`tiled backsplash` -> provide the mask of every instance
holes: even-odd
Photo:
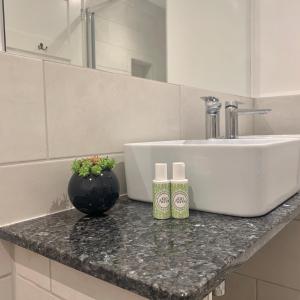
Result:
[[[129,77],[129,76],[82,68],[3,53],[0,53],[0,106],[2,114],[0,128],[1,145],[0,152],[0,188],[1,200],[0,225],[62,210],[70,206],[67,195],[67,183],[71,174],[70,169],[71,160],[75,157],[85,156],[93,154],[104,154],[111,155],[117,159],[118,164],[115,170],[121,183],[121,192],[126,193],[123,157],[123,144],[128,142],[195,138],[203,138],[205,130],[204,104],[199,97],[212,94],[220,97],[222,101],[234,99],[243,100],[248,106],[253,107],[253,101],[249,99],[176,85]],[[241,124],[241,132],[245,134],[253,134],[253,120],[245,117]]]
[[[300,95],[295,95],[293,96],[288,96],[265,98],[255,99],[255,106],[258,108],[271,108],[272,112],[265,116],[259,116],[255,117],[255,134],[300,134]]]

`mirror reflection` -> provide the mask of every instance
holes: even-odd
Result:
[[[76,0],[22,0],[5,0],[6,38],[7,51],[29,55],[40,56],[60,62],[89,67],[157,80],[166,81],[166,41],[165,0],[88,0],[84,1]]]
[[[24,55],[36,56],[55,61],[155,80],[246,96],[250,96],[251,70],[251,33],[251,0],[126,0],[3,0],[6,24],[6,43],[7,51]]]

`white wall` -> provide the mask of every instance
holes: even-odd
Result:
[[[166,81],[166,27],[165,9],[146,0],[126,0],[118,1],[105,2],[95,10],[96,28],[96,60],[97,68],[132,75],[131,63],[132,59],[138,60],[151,65],[150,71],[147,78],[153,79],[161,81]]]
[[[177,0],[169,0],[167,3],[167,38],[168,82],[187,85],[191,86],[247,96],[250,94],[250,0],[228,0],[224,1],[214,0],[191,0],[187,1]]]
[[[4,0],[5,8],[6,36],[6,42],[8,51],[18,53],[25,53],[28,55],[42,55],[46,57],[67,63],[82,65],[82,49],[81,18],[80,13],[81,5],[80,1],[50,0],[43,1],[37,0],[28,0],[24,1],[12,0]],[[41,42],[48,47],[47,51],[38,50],[37,46]]]
[[[253,97],[267,97],[285,95],[300,94],[300,0],[253,0],[253,16],[254,20],[253,25],[253,59],[254,63],[253,68],[254,73],[253,82]]]

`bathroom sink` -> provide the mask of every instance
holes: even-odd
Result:
[[[280,137],[268,138],[248,138],[229,140],[225,139],[205,140],[183,140],[125,144],[125,165],[127,182],[128,196],[133,199],[150,202],[152,201],[152,180],[154,176],[154,163],[159,162],[167,162],[169,166],[169,179],[171,175],[171,163],[177,161],[186,162],[186,171],[190,186],[190,207],[193,209],[238,216],[259,216],[268,212],[283,202],[299,190],[300,151],[300,140],[295,138]]]

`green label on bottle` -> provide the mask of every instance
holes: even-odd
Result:
[[[181,219],[190,217],[189,216],[189,203],[188,188],[188,184],[186,183],[172,183],[171,186],[171,195],[172,213],[172,217]]]
[[[170,192],[170,184],[168,183],[159,183],[155,182],[154,184],[153,182],[153,217],[157,219],[167,219],[171,217],[171,213]]]

